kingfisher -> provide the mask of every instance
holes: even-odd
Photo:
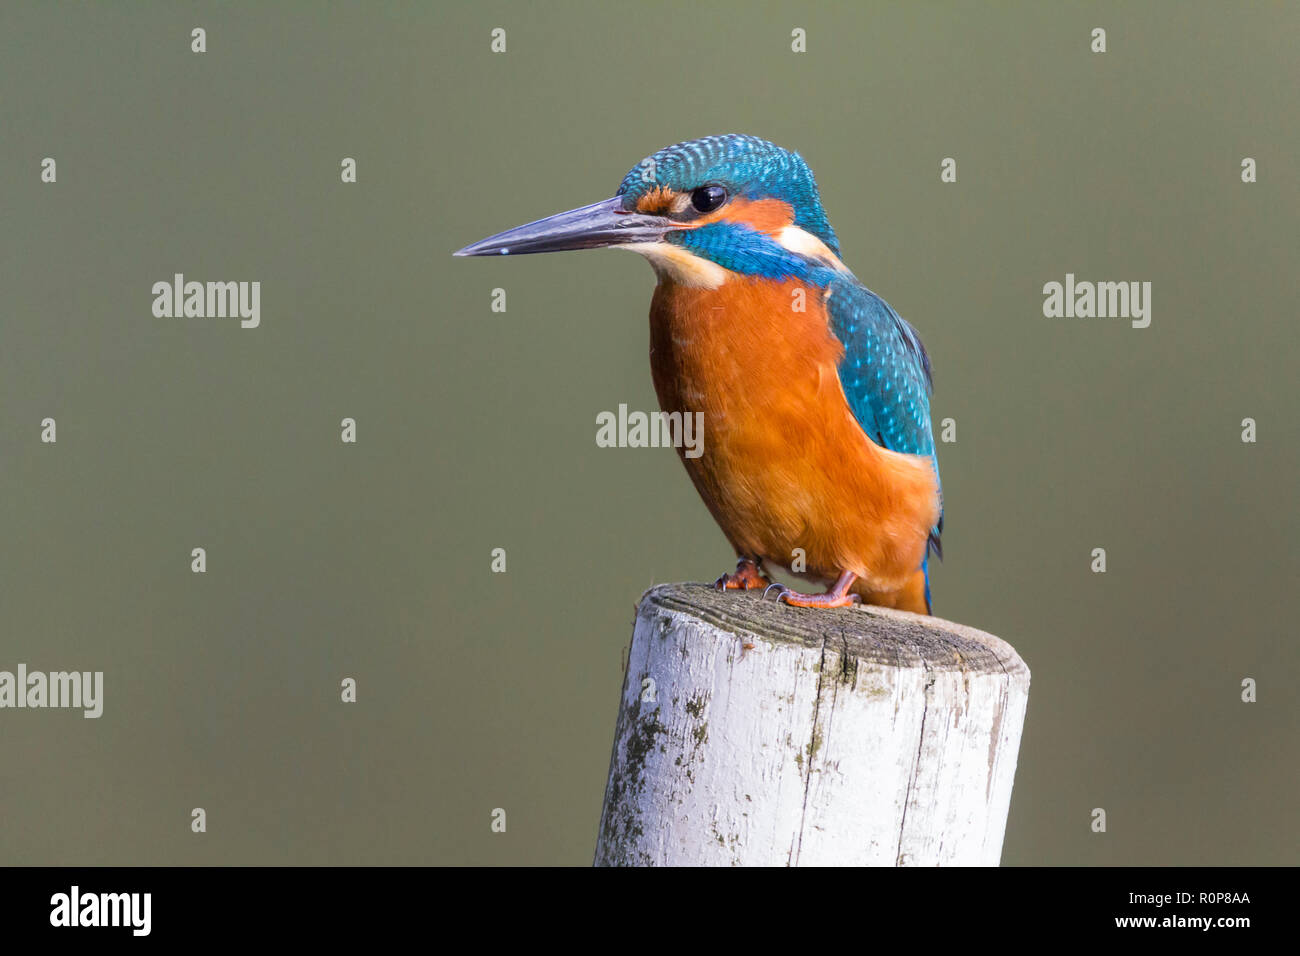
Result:
[[[512,255],[612,247],[640,253],[658,277],[650,308],[650,358],[653,383],[663,413],[704,414],[704,453],[677,453],[705,504],[738,556],[736,570],[717,579],[717,588],[775,591],[777,600],[796,607],[833,608],[860,602],[930,614],[929,557],[941,558],[942,494],[930,418],[931,361],[916,330],[846,267],[809,165],[799,154],[752,135],[728,134],[687,141],[658,150],[628,172],[613,197],[499,233],[458,250],[456,256]],[[824,593],[804,593],[770,581],[766,568],[778,567],[824,588]]]

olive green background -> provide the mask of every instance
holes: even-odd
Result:
[[[1003,857],[1006,864],[1285,864],[1297,862],[1296,556],[1297,50],[1300,10],[1291,4],[692,4],[3,4],[0,28],[0,668],[104,670],[105,712],[98,721],[70,711],[0,710],[0,864],[588,864],[592,856],[634,603],[652,582],[714,579],[734,559],[670,450],[596,448],[598,411],[656,408],[647,363],[647,309],[654,276],[637,256],[605,251],[501,260],[453,260],[451,250],[501,229],[611,195],[626,170],[659,146],[711,133],[751,132],[799,150],[815,169],[848,265],[920,329],[935,363],[934,419],[955,418],[958,441],[939,446],[947,509],[946,561],[933,572],[936,613],[1000,634],[1029,662],[1034,680]],[[1070,273],[1081,279],[1152,281],[1152,324],[1043,318],[1041,287]],[[261,280],[263,322],[153,318],[151,286],[178,271],[195,280]],[[339,703],[342,677],[358,679],[359,702]],[[1107,28],[1109,53],[1089,52],[1092,27]],[[340,183],[341,158],[357,158],[359,183]],[[58,419],[57,445],[38,441],[43,417]],[[358,420],[358,444],[340,443],[342,417]],[[208,573],[190,573],[190,550],[207,548]],[[1244,156],[1259,161],[1258,184],[1239,181]],[[58,184],[39,182],[43,157],[57,159]],[[190,53],[192,27],[207,29],[208,53]],[[191,808],[206,808],[208,833],[190,833]],[[507,29],[508,53],[489,52],[492,28]],[[508,573],[489,572],[494,547],[508,549]],[[942,158],[958,160],[958,182],[939,182]],[[1258,680],[1258,703],[1240,702],[1242,678]],[[1106,808],[1108,833],[1090,832],[1092,808]],[[1108,573],[1090,573],[1094,547],[1107,549]],[[1239,440],[1246,416],[1258,420],[1258,444]],[[807,53],[789,51],[794,27],[807,29]],[[507,289],[508,312],[489,310],[495,287]],[[496,807],[508,811],[506,834],[489,829]]]

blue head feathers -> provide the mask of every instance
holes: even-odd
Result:
[[[838,256],[838,241],[826,217],[812,171],[800,155],[753,136],[736,134],[705,137],[663,148],[642,161],[625,176],[616,195],[622,197],[624,208],[631,210],[641,196],[658,187],[686,192],[710,184],[722,185],[732,195],[755,199],[772,198],[787,202],[794,210],[794,224],[822,240]]]

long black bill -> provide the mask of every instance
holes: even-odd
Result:
[[[476,256],[538,253],[595,248],[658,240],[674,223],[669,219],[640,213],[623,211],[620,198],[615,197],[511,229],[467,246],[455,252],[454,256]]]

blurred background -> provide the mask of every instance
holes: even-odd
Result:
[[[1297,68],[1300,10],[1290,4],[518,3],[76,5],[24,2],[0,9],[0,669],[104,671],[104,716],[49,710],[0,711],[0,864],[590,864],[635,602],[653,582],[713,579],[735,561],[671,450],[597,448],[599,411],[657,408],[646,357],[652,273],[638,256],[608,252],[458,261],[452,250],[504,228],[611,195],[628,168],[662,145],[713,133],[748,131],[800,151],[814,168],[847,265],[919,328],[935,363],[934,420],[955,419],[957,442],[938,446],[946,497],[945,562],[933,571],[935,614],[991,631],[1015,645],[1034,678],[1003,857],[1005,864],[1290,864],[1296,862],[1296,512]],[[186,279],[261,281],[261,321],[153,318],[153,282]],[[1042,286],[1077,279],[1152,282],[1152,322],[1044,318]],[[43,418],[57,419],[57,445],[39,442]],[[340,183],[342,158],[357,159],[357,184]],[[340,703],[342,678],[356,678],[358,703]],[[57,184],[40,182],[42,158],[57,159]],[[357,420],[357,444],[339,441],[343,417]],[[207,834],[190,832],[193,807],[207,810]],[[207,549],[207,573],[190,572],[193,547]],[[957,160],[957,183],[939,182],[943,158]],[[1242,158],[1257,160],[1258,183],[1241,182]],[[1108,572],[1091,573],[1092,549],[1106,548]],[[1107,30],[1107,53],[1090,52],[1094,27]],[[1095,807],[1107,810],[1108,833],[1090,832]],[[207,53],[190,52],[193,28],[206,29]],[[507,573],[491,573],[492,549],[506,549]],[[1258,681],[1258,703],[1240,701],[1246,677]],[[1245,417],[1258,422],[1258,443],[1241,442]],[[492,29],[506,30],[506,53],[490,52]],[[806,30],[807,53],[790,52],[793,29]],[[491,832],[493,809],[507,810],[507,833]],[[506,289],[507,312],[492,312],[492,289]]]

